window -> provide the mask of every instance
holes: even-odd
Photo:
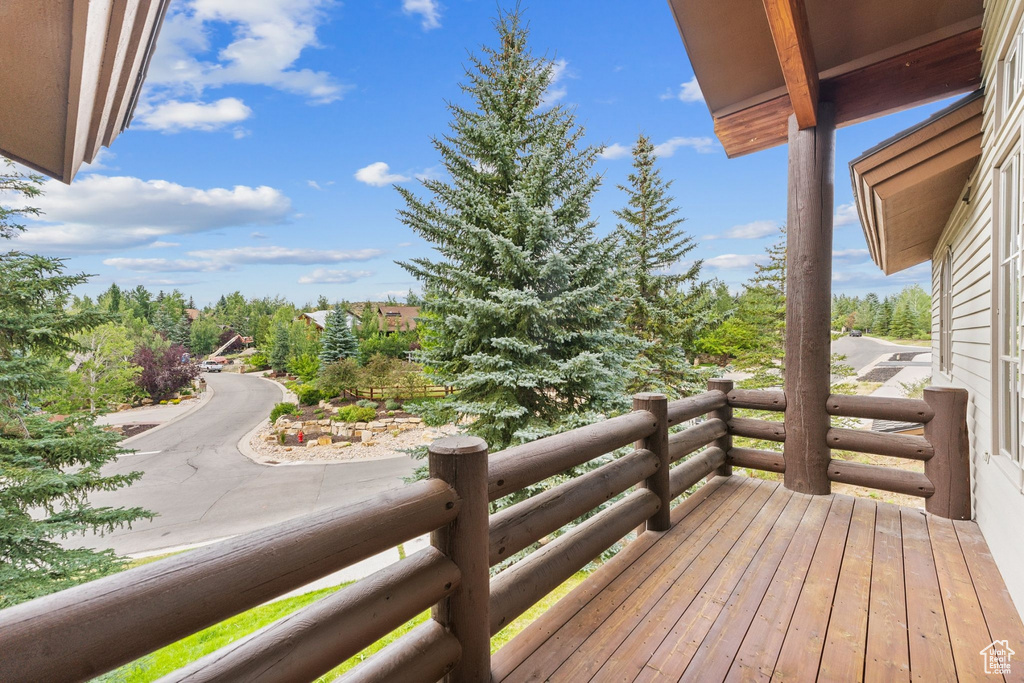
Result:
[[[1022,312],[1022,274],[1024,270],[1024,235],[1021,212],[1021,157],[1019,148],[1007,158],[999,172],[1000,215],[998,220],[996,302],[997,309],[996,352],[997,356],[996,387],[997,451],[1019,465],[1023,464],[1022,439],[1024,412],[1022,378],[1022,340],[1024,336],[1024,316]]]
[[[1002,100],[1002,110],[1004,114],[1011,108],[1020,92],[1020,85],[1022,76],[1020,65],[1020,35],[1014,35],[1002,64],[1001,82]]]
[[[939,299],[940,303],[939,312],[939,365],[940,371],[948,373],[952,371],[952,250],[948,247],[941,262]]]

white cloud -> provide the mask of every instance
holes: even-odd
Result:
[[[359,181],[369,185],[379,187],[410,180],[410,177],[399,174],[390,173],[390,168],[388,164],[384,162],[374,162],[365,167],[358,169],[354,176]]]
[[[567,59],[562,58],[551,61],[551,74],[549,83],[547,89],[541,99],[540,106],[545,107],[552,106],[567,95],[567,87],[561,82],[567,77],[573,77],[574,75],[569,68]]]
[[[316,180],[307,180],[306,182],[309,187],[316,190],[321,190],[323,189]]]
[[[369,277],[373,275],[372,271],[359,270],[359,271],[338,270],[318,268],[310,273],[299,278],[298,282],[301,284],[345,284],[353,282],[359,279]]]
[[[853,264],[863,263],[869,260],[870,252],[866,249],[845,249],[843,250],[833,250],[833,259],[834,263]]]
[[[856,224],[860,222],[859,216],[855,205],[852,201],[851,203],[842,204],[837,207],[834,217],[834,226],[839,227],[847,225]]]
[[[718,269],[734,269],[751,267],[761,262],[766,257],[762,254],[725,254],[706,259],[702,263],[706,266]]]
[[[268,235],[265,234],[260,232],[253,232],[250,234],[250,238],[255,239],[268,239]]]
[[[242,225],[269,225],[283,223],[292,208],[289,198],[276,189],[268,186],[200,189],[162,180],[145,180],[128,176],[87,175],[68,186],[53,180],[44,183],[42,196],[30,201],[42,210],[43,217],[17,238],[19,248],[59,253],[88,252],[100,253],[111,250],[152,245],[171,235],[193,234]],[[16,206],[24,203],[24,198],[12,197],[7,202]]]
[[[142,128],[170,133],[187,130],[213,131],[249,118],[253,111],[241,100],[234,97],[226,97],[210,103],[205,103],[196,101],[186,102],[171,100],[155,105],[140,103],[138,117]]]
[[[759,220],[748,223],[734,226],[718,234],[713,234],[704,236],[704,240],[725,239],[758,239],[773,235],[778,234],[779,230],[779,226],[777,222],[769,220]]]
[[[148,245],[149,248],[169,248],[181,246],[180,242],[161,241],[157,241]]]
[[[704,97],[697,82],[695,75],[690,81],[681,84],[679,91],[670,90],[659,97],[663,100],[676,99],[685,102],[693,103],[698,102],[705,102]]]
[[[605,146],[598,156],[605,159],[612,160],[628,157],[631,153],[630,147],[618,143],[615,143]]]
[[[403,0],[402,7],[405,13],[410,15],[415,14],[421,16],[421,25],[423,29],[427,31],[441,27],[440,18],[440,8],[437,0]]]
[[[149,67],[146,86],[138,113],[144,121],[146,111],[160,112],[165,105],[194,105],[210,108],[224,101],[205,103],[201,99],[206,90],[231,85],[259,85],[302,96],[311,104],[323,104],[339,100],[351,87],[338,81],[328,72],[296,67],[296,63],[307,49],[319,47],[316,30],[327,20],[326,9],[337,4],[332,0],[181,0],[173,4],[163,24],[157,50]],[[245,106],[239,99],[238,104],[220,114],[239,120]],[[169,132],[186,129],[209,130],[221,127],[179,126],[161,129]],[[217,46],[218,38],[227,35],[227,45]],[[235,137],[244,137],[248,131],[234,130]]]
[[[83,172],[87,171],[112,170],[116,170],[116,167],[109,164],[117,155],[108,148],[101,148],[92,162],[82,169]]]
[[[412,246],[412,242],[402,242],[395,245],[400,248],[405,248],[411,246]]]
[[[676,150],[683,147],[689,147],[700,153],[711,153],[715,151],[716,145],[712,138],[704,136],[705,137],[674,137],[662,143],[655,145],[654,150],[655,156],[664,158],[673,156]]]
[[[208,261],[154,258],[127,258],[120,257],[104,259],[103,264],[119,269],[143,272],[208,272],[228,269],[223,265]]]
[[[298,264],[302,265],[329,264],[350,261],[365,261],[382,255],[384,251],[377,249],[343,250],[329,250],[310,248],[294,248],[278,246],[264,246],[262,247],[242,247],[189,251],[188,255],[199,259],[203,259],[229,265],[256,264]]]
[[[441,178],[443,170],[441,166],[426,167],[422,172],[414,173],[414,177],[418,180],[422,181],[427,180],[436,180]]]

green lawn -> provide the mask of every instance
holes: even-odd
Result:
[[[141,683],[155,680],[251,633],[338,589],[334,587],[320,590],[255,608],[168,646],[95,680],[107,683]],[[562,597],[572,590],[588,575],[580,571],[491,639],[492,652],[497,650]],[[330,681],[422,623],[429,617],[429,612],[424,612],[398,629],[318,679],[318,683]]]

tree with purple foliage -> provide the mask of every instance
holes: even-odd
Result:
[[[188,352],[182,345],[174,345],[164,350],[154,350],[146,346],[141,346],[136,350],[132,362],[143,369],[136,379],[136,384],[148,393],[153,400],[157,401],[179,389],[186,387],[201,373],[198,365],[191,361],[182,363],[183,358]]]

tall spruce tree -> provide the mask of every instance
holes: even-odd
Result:
[[[451,133],[433,141],[451,181],[431,179],[422,183],[433,198],[421,199],[408,190],[397,187],[406,204],[399,218],[434,246],[440,259],[417,258],[400,264],[424,284],[420,358],[435,381],[455,386],[459,393],[440,404],[454,415],[470,418],[466,430],[485,439],[496,450],[574,426],[626,407],[627,336],[621,332],[622,304],[617,302],[613,244],[595,239],[590,204],[600,180],[591,172],[599,149],[582,145],[584,133],[571,112],[560,106],[545,107],[543,98],[552,80],[552,62],[532,55],[527,45],[528,31],[517,11],[497,16],[497,47],[482,47],[482,56],[471,56],[463,91],[472,99],[472,106],[450,105]]]
[[[628,303],[625,316],[626,327],[643,346],[633,362],[634,377],[629,387],[630,393],[645,391],[662,391],[674,397],[692,392],[701,378],[692,365],[693,347],[710,310],[711,299],[704,295],[706,285],[698,282],[702,261],[695,261],[680,272],[671,271],[697,244],[680,227],[686,219],[679,217],[673,198],[668,193],[673,181],[663,180],[656,164],[653,145],[648,137],[641,134],[633,148],[633,172],[628,175],[628,184],[618,186],[628,197],[627,207],[614,212],[620,220],[615,233],[622,272],[620,294]]]
[[[333,310],[327,315],[324,330],[321,337],[322,348],[319,357],[321,364],[321,372],[328,365],[344,358],[352,358],[358,355],[359,351],[358,343],[348,326],[345,315],[340,306],[335,306]]]
[[[271,367],[275,372],[283,372],[286,370],[288,361],[291,351],[291,344],[288,326],[284,324],[279,324],[275,330],[272,344],[268,360]]]
[[[1,608],[118,570],[122,563],[112,552],[73,547],[58,540],[81,532],[110,530],[152,515],[139,508],[93,508],[87,499],[90,492],[115,490],[134,481],[142,474],[104,475],[100,469],[119,455],[118,436],[94,426],[92,416],[81,414],[61,420],[39,413],[39,399],[58,390],[67,377],[61,369],[68,354],[81,350],[73,337],[99,325],[105,317],[95,309],[66,311],[71,289],[87,281],[86,275],[65,275],[62,260],[10,251],[0,254],[0,389],[0,603]],[[14,221],[26,213],[0,210],[0,236],[8,237],[24,229]],[[37,176],[24,176],[13,184],[15,191],[31,198],[39,193],[17,188],[19,183],[36,186],[43,181]]]

